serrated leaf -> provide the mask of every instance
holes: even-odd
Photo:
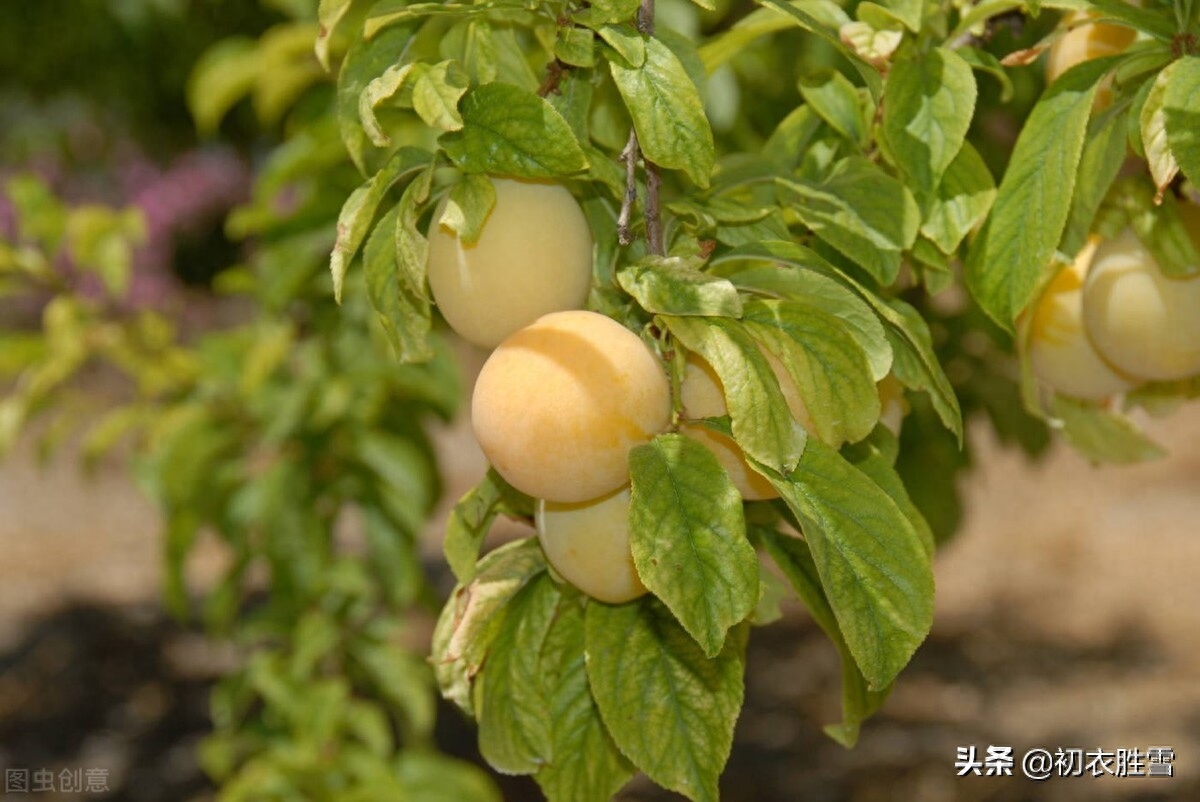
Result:
[[[411,291],[401,280],[394,237],[400,208],[399,204],[382,217],[364,248],[363,266],[368,298],[399,361],[407,363],[426,361],[434,355],[428,342],[433,320],[429,302]]]
[[[532,514],[532,501],[510,486],[493,470],[489,470],[482,481],[461,497],[451,512],[447,524],[443,550],[446,560],[459,583],[468,583],[474,579],[476,572],[476,561],[481,545],[498,514],[521,515]]]
[[[853,333],[840,319],[814,304],[798,301],[772,301],[751,301],[746,304],[743,322],[749,334],[780,360],[795,383],[805,404],[817,437],[828,443],[856,442],[869,434],[879,417],[880,401],[867,357],[855,340]]]
[[[974,113],[977,91],[974,75],[969,64],[953,50],[935,48],[894,62],[887,78],[882,128],[892,154],[897,164],[923,188],[933,190],[962,147]]]
[[[411,180],[401,196],[394,234],[395,255],[401,286],[412,297],[428,302],[431,298],[427,286],[428,239],[416,226],[425,203],[428,199],[437,162],[432,161]]]
[[[1149,169],[1157,189],[1156,201],[1160,201],[1164,192],[1179,172],[1179,165],[1168,142],[1164,101],[1167,87],[1179,62],[1175,62],[1161,71],[1155,79],[1142,107],[1139,116],[1141,139]]]
[[[748,625],[733,628],[719,656],[709,659],[659,602],[647,596],[639,603],[614,606],[589,603],[585,619],[588,681],[603,721],[621,751],[654,782],[698,802],[718,802],[717,781],[731,750],[733,730],[744,696],[743,675]]]
[[[1080,251],[1090,235],[1097,211],[1117,176],[1124,161],[1126,142],[1126,116],[1123,112],[1108,115],[1090,137],[1084,149],[1080,164],[1078,182],[1076,187],[1066,228],[1058,249],[1061,253],[1074,254]]]
[[[504,545],[491,552],[480,561],[474,578],[471,582],[458,584],[440,614],[433,636],[431,659],[442,695],[469,715],[473,713],[471,683],[482,666],[503,619],[503,609],[526,584],[546,567],[544,555],[536,538],[527,538]]]
[[[371,143],[360,119],[360,98],[369,83],[393,65],[404,61],[418,25],[414,21],[406,25],[396,25],[371,40],[359,39],[352,44],[339,70],[337,90],[337,114],[339,130],[343,141],[354,163],[362,173],[367,174],[378,166],[382,154]]]
[[[746,619],[759,599],[758,566],[754,550],[746,539],[740,495],[711,451],[698,442],[678,434],[664,434],[630,452],[632,491],[630,507],[630,539],[635,565],[644,584],[667,605],[709,658],[721,652],[729,628]]]
[[[444,61],[431,67],[418,77],[413,87],[413,107],[425,123],[431,127],[445,131],[455,131],[463,128],[464,122],[458,110],[458,105],[469,85],[469,78],[456,61]]]
[[[789,242],[765,242],[739,247],[713,259],[709,264],[715,274],[727,277],[738,287],[771,297],[809,302],[836,316],[854,332],[855,338],[870,362],[873,379],[880,381],[891,371],[892,349],[879,318],[857,294],[826,274],[835,269],[813,252]],[[802,268],[806,264],[818,265],[821,272]],[[769,263],[778,260],[792,266]]]
[[[448,227],[464,245],[474,244],[479,238],[482,228],[496,201],[495,189],[490,178],[485,175],[467,173],[451,190],[442,214],[436,224]]]
[[[715,148],[711,131],[697,87],[691,81],[678,57],[658,39],[651,38],[646,41],[646,56],[643,64],[637,68],[610,61],[610,71],[632,119],[641,149],[646,158],[660,167],[683,170],[694,183],[702,188],[707,187],[715,160]]]
[[[839,7],[831,3],[824,6],[817,4],[786,2],[782,0],[760,0],[762,5],[791,17],[796,24],[820,37],[835,50],[843,55],[857,71],[875,98],[880,96],[883,84],[879,71],[864,60],[841,40],[838,31],[843,25],[850,24],[850,20]],[[818,18],[818,14],[825,17],[836,15],[833,20],[826,21]]]
[[[746,453],[786,473],[795,466],[805,447],[806,433],[802,426],[792,418],[771,367],[743,327],[735,321],[721,318],[681,317],[662,316],[661,321],[688,350],[697,354],[714,369],[722,383],[735,437]]]
[[[842,73],[829,69],[800,78],[799,89],[806,103],[827,123],[836,131],[855,145],[862,146],[866,141],[868,122],[865,118],[858,90]]]
[[[593,33],[587,29],[575,27],[565,27],[559,29],[555,44],[555,58],[567,65],[585,68],[591,68],[595,63],[595,41]]]
[[[426,65],[408,62],[390,66],[380,75],[370,81],[359,97],[359,116],[364,130],[373,144],[380,148],[387,148],[391,143],[391,139],[383,129],[377,117],[376,110],[379,106],[395,97],[409,80],[427,69]]]
[[[608,802],[633,774],[634,769],[618,749],[601,720],[599,711],[589,689],[586,670],[585,632],[583,608],[572,599],[563,599],[559,604],[557,616],[545,640],[541,655],[540,670],[544,678],[545,702],[550,712],[551,726],[551,759],[536,773],[535,778],[549,802]]]
[[[928,553],[910,522],[888,494],[832,448],[812,439],[795,471],[785,477],[769,469],[762,470],[800,522],[821,581],[851,654],[872,689],[882,690],[890,684],[928,634],[933,614],[933,575]]]
[[[1163,103],[1168,144],[1185,176],[1195,185],[1200,185],[1200,57],[1192,55],[1179,59],[1172,68],[1172,77],[1166,88]]]
[[[1005,329],[1012,332],[1013,320],[1030,302],[1044,270],[1057,247],[1068,218],[1088,121],[1098,84],[1116,62],[1115,57],[1084,61],[1064,74],[1050,86],[1033,109],[1020,135],[988,220],[972,246],[966,264],[967,286],[984,311]]]
[[[690,267],[685,260],[675,257],[650,257],[620,270],[617,275],[618,282],[646,311],[660,314],[741,317],[742,303],[735,287],[728,280],[710,275]]]
[[[634,26],[627,22],[602,25],[596,29],[601,39],[621,57],[629,68],[640,68],[645,64],[647,49],[646,40]]]
[[[873,442],[876,438],[867,439],[844,450],[844,456],[888,494],[901,510],[912,525],[928,554],[932,557],[935,547],[935,541],[932,531],[924,517],[912,501],[900,476],[893,466],[898,443],[885,426],[881,428],[889,439],[892,450],[890,457],[877,442]]]
[[[925,204],[924,220],[920,232],[935,244],[944,254],[952,254],[963,240],[986,216],[994,200],[997,191],[993,176],[982,158],[969,142],[965,142],[954,160],[948,165],[935,192]]]
[[[797,198],[793,210],[816,235],[860,265],[882,284],[891,284],[898,276],[902,252],[915,242],[920,222],[920,214],[916,202],[907,187],[864,158],[852,157],[840,161],[825,179],[819,182],[794,181],[780,178],[778,183]]]
[[[1083,402],[1055,395],[1051,411],[1054,417],[1060,422],[1063,435],[1072,446],[1084,456],[1095,463],[1132,464],[1161,458],[1167,453],[1161,446],[1151,440],[1123,415]]]
[[[491,645],[488,657],[474,687],[475,710],[479,726],[479,745],[481,754],[494,769],[506,774],[533,774],[552,759],[552,719],[544,695],[540,656],[561,597],[553,581],[544,572],[530,581],[509,603]]]
[[[879,691],[869,691],[866,681],[850,653],[821,583],[820,578],[808,546],[803,540],[770,530],[758,529],[756,535],[773,561],[782,571],[816,622],[831,640],[839,653],[842,675],[842,723],[825,727],[826,734],[845,747],[853,747],[857,742],[862,723],[882,706],[888,695],[890,688]]]
[[[884,321],[888,338],[894,352],[893,371],[904,386],[928,393],[935,410],[945,426],[957,436],[960,446],[963,438],[963,429],[961,409],[952,385],[937,360],[928,325],[917,310],[896,298],[887,303],[877,297],[864,296]]]
[[[330,259],[330,268],[333,280],[335,299],[340,303],[342,290],[347,269],[365,239],[381,203],[391,187],[405,176],[423,167],[430,160],[430,155],[424,151],[413,148],[402,148],[394,154],[384,166],[364,184],[352,192],[343,205],[338,217],[337,236]]]
[[[492,83],[477,87],[467,93],[461,104],[463,130],[444,134],[440,140],[450,158],[466,172],[504,175],[528,178],[549,178],[586,169],[588,162],[570,127],[553,106],[533,93],[508,84]]]

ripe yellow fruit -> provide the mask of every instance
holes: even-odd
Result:
[[[561,185],[493,178],[496,201],[474,245],[464,245],[453,231],[439,224],[446,201],[436,210],[429,235],[427,267],[431,293],[447,323],[464,339],[486,348],[494,347],[510,334],[547,313],[584,307],[591,281],[593,243],[586,218],[574,197]]]
[[[588,311],[567,311],[546,315],[502,341],[485,363],[476,382],[472,402],[472,423],[479,445],[494,467],[511,485],[531,496],[570,504],[595,499],[629,482],[628,452],[665,429],[670,420],[670,387],[659,361],[635,334],[604,315]]]
[[[1119,370],[1142,378],[1167,381],[1186,378],[1200,372],[1200,277],[1174,279],[1164,276],[1153,257],[1129,228],[1098,247],[1083,288],[1082,303],[1083,318],[1087,334],[1099,353]]]
[[[1077,25],[1052,44],[1048,52],[1046,66],[1046,82],[1051,83],[1076,64],[1087,60],[1121,53],[1136,39],[1135,29],[1115,24],[1095,22],[1082,22],[1093,15],[1078,12],[1069,16],[1066,21],[1068,25]],[[1106,107],[1112,100],[1112,79],[1110,75],[1102,84],[1097,93],[1094,108],[1098,109]]]
[[[1120,373],[1105,361],[1095,349],[1084,330],[1082,301],[1085,278],[1100,241],[1093,237],[1077,256],[1073,263],[1055,276],[1035,305],[1029,335],[1029,356],[1033,373],[1044,384],[1059,393],[1083,399],[1098,400],[1131,388],[1137,381]]]
[[[535,512],[535,521],[539,538],[550,565],[566,580],[583,592],[600,601],[617,604],[632,600],[648,592],[636,571],[630,548],[629,521],[630,489],[626,487],[595,500],[572,504],[564,504],[539,500]]]
[[[680,433],[697,441],[710,449],[744,499],[749,501],[775,498],[779,495],[770,482],[750,468],[741,449],[732,439],[698,424],[684,423],[679,428]],[[693,354],[685,362],[685,373],[680,389],[684,417],[693,420],[727,415],[728,411],[720,379],[708,363]],[[798,389],[782,363],[768,352],[762,351],[776,376],[788,407],[795,419],[808,430],[812,431],[812,422]]]

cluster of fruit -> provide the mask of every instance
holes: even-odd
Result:
[[[1032,309],[1027,342],[1032,372],[1041,382],[1056,392],[1082,400],[1100,401],[1150,381],[1178,381],[1200,373],[1200,275],[1172,277],[1165,274],[1153,255],[1130,227],[1107,239],[1094,235],[1069,264],[1054,277]],[[1078,62],[1122,52],[1134,41],[1135,31],[1120,25],[1086,21],[1085,17],[1072,16],[1067,22],[1069,31],[1055,42],[1048,53],[1047,80],[1052,81]],[[1200,252],[1200,206],[1180,201],[1177,211],[1196,249]],[[1111,87],[1105,86],[1097,96],[1097,108],[1111,103]]]
[[[429,236],[428,274],[432,296],[450,326],[466,340],[493,350],[478,376],[472,399],[472,423],[479,444],[496,471],[513,487],[536,499],[535,524],[548,561],[560,576],[592,597],[610,603],[626,602],[647,592],[635,569],[629,546],[629,452],[673,426],[671,385],[663,362],[638,335],[605,315],[583,310],[591,284],[592,242],[586,219],[569,191],[558,185],[493,178],[496,201],[475,243],[468,245],[439,223],[444,207],[436,212]],[[774,499],[778,491],[750,467],[736,441],[702,424],[702,419],[728,416],[724,390],[713,368],[694,354],[688,354],[679,388],[677,431],[709,447],[745,500]],[[813,428],[801,394],[781,362],[765,351],[793,417],[810,432]],[[884,423],[897,432],[906,409],[901,384],[889,375],[879,385]]]

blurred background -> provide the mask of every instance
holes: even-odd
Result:
[[[254,653],[287,659],[286,679],[384,701],[382,735],[364,736],[367,707],[344,728],[383,755],[418,744],[479,764],[472,727],[450,708],[433,711],[387,679],[421,664],[438,602],[454,582],[441,558],[441,533],[453,502],[486,470],[456,399],[466,397],[485,354],[452,342],[422,371],[397,370],[364,309],[333,307],[326,265],[338,207],[359,181],[331,119],[336,90],[313,59],[314,0],[0,0],[0,184],[19,178],[21,190],[0,198],[0,240],[38,243],[37,253],[0,252],[0,441],[9,453],[0,466],[0,770],[39,771],[100,770],[106,789],[7,790],[6,799],[204,800],[273,798],[247,778],[246,765],[287,778],[296,799],[345,799],[335,790],[310,791],[292,762],[308,746]],[[920,299],[970,421],[967,453],[959,454],[917,398],[903,434],[905,480],[941,538],[935,629],[854,751],[843,750],[820,732],[840,714],[838,655],[797,605],[751,638],[746,703],[721,791],[725,800],[1199,800],[1200,789],[1200,407],[1141,421],[1170,454],[1135,467],[1093,467],[1020,410],[1010,345],[954,294]],[[991,747],[1103,750],[1173,748],[1175,777],[1049,779],[955,776],[958,749]],[[1040,72],[1016,70],[1014,101],[980,116],[975,137],[996,169],[1040,86]],[[781,116],[799,100],[792,84],[760,83],[744,118]],[[410,796],[417,800],[498,798],[485,780],[473,780]],[[767,50],[734,64],[743,82],[776,80],[781,72]],[[1053,21],[999,33],[998,53],[1037,39]],[[493,778],[508,801],[540,799],[532,782]],[[694,23],[707,31],[745,12],[728,1]],[[635,779],[621,800],[676,798]],[[528,531],[503,520],[491,536],[495,542]],[[753,133],[733,127],[728,141],[752,148]],[[312,513],[287,509],[295,498],[312,499]],[[403,499],[378,490],[379,484],[404,485]],[[353,627],[354,639],[312,634]]]

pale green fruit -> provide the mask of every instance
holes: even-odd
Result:
[[[1100,354],[1118,369],[1133,376],[1164,381],[1183,379],[1200,372],[1200,277],[1174,279],[1164,276],[1155,260],[1132,231],[1127,229],[1114,239],[1104,242],[1098,247],[1083,289],[1082,308],[1086,333]]]
[[[433,298],[446,321],[463,339],[486,348],[494,347],[509,335],[547,313],[583,308],[590,288],[593,244],[586,218],[572,195],[561,185],[493,178],[496,201],[474,245],[464,245],[453,231],[439,224],[445,202],[436,210],[429,235],[428,278]]]

